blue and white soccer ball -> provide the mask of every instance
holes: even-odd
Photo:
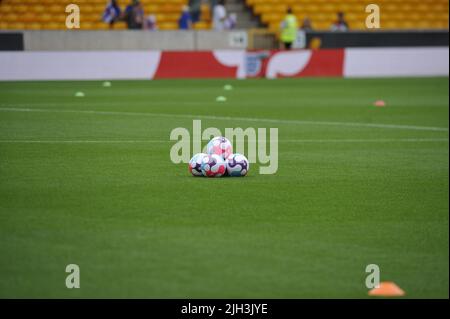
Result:
[[[201,170],[203,175],[209,177],[219,177],[225,174],[226,172],[227,167],[226,162],[222,157],[216,154],[211,154],[213,155],[208,155],[202,159],[203,161],[201,166]]]
[[[233,150],[231,142],[226,138],[221,136],[217,137],[214,137],[207,145],[207,154],[210,155],[215,154],[220,156],[225,160],[232,154]]]
[[[208,155],[204,153],[196,153],[192,158],[189,163],[189,172],[194,176],[203,176],[202,169],[201,171],[201,166],[203,162],[203,158],[207,157]]]
[[[231,176],[237,177],[244,176],[248,173],[250,166],[248,159],[243,155],[238,153],[233,153],[235,154],[232,154],[228,157],[226,162],[228,175]]]

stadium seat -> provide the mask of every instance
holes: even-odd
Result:
[[[211,28],[210,23],[201,21],[194,24],[194,29],[197,30],[207,30]]]

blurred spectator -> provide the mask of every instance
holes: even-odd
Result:
[[[237,15],[236,13],[232,13],[226,18],[225,23],[225,29],[230,30],[236,28],[237,20]]]
[[[304,31],[312,31],[313,29],[311,21],[308,17],[305,17],[302,22],[301,30],[302,29]]]
[[[110,28],[113,28],[115,22],[118,21],[121,15],[121,10],[116,0],[111,0],[106,7],[103,14],[102,19],[105,23],[108,23]]]
[[[192,23],[196,23],[196,22],[200,21],[201,15],[201,0],[189,0],[189,4],[191,19]]]
[[[178,21],[178,25],[180,30],[187,30],[191,29],[192,25],[192,21],[191,17],[190,10],[189,6],[185,5],[183,7],[181,15]]]
[[[342,12],[338,12],[337,15],[337,21],[332,25],[331,30],[334,31],[348,31],[349,29],[349,27],[347,22],[345,19],[344,13]]]
[[[130,4],[126,7],[124,14],[124,19],[127,24],[128,29],[141,29],[143,28],[144,18],[144,11],[142,6],[139,0],[132,0]]]
[[[284,46],[284,49],[289,50],[292,48],[292,45],[295,41],[297,37],[298,28],[298,24],[296,16],[292,13],[292,9],[288,7],[287,14],[284,19],[281,23],[281,40]]]
[[[219,0],[209,0],[209,4],[211,9],[212,9],[217,5],[218,1]]]
[[[153,31],[154,30],[158,30],[156,18],[156,16],[152,14],[152,15],[147,16],[144,22],[144,29]]]
[[[219,0],[213,9],[213,29],[217,31],[221,31],[225,29],[226,20],[227,16],[225,5],[225,1],[223,0]]]

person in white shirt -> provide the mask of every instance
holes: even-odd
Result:
[[[225,29],[226,20],[227,16],[225,5],[224,6],[225,2],[224,0],[221,0],[214,6],[213,11],[213,29],[217,31],[221,31]]]
[[[230,30],[235,29],[237,24],[237,17],[236,13],[230,13],[226,19],[225,22],[225,29]]]

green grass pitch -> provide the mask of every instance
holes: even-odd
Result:
[[[115,81],[105,89],[100,81],[72,82],[0,82],[0,298],[37,297],[247,298],[367,298],[365,266],[373,263],[380,266],[382,281],[394,281],[412,298],[430,297],[449,298],[449,207],[448,78],[413,78],[409,79],[305,79],[226,81],[218,80]],[[258,164],[253,164],[248,177],[211,179],[189,177],[186,164],[176,165],[170,161],[169,152],[174,142],[169,140],[170,131],[177,127],[191,128],[196,115],[213,115],[219,118],[202,118],[202,127],[277,127],[279,131],[279,169],[275,175],[258,175]],[[68,290],[65,285],[65,267],[73,262],[81,268],[81,288]],[[371,104],[378,99],[385,99],[387,107],[376,108]],[[214,101],[219,94],[228,97],[224,104]],[[86,93],[84,99],[73,96],[78,90]],[[235,90],[223,91],[223,85],[232,84]]]

